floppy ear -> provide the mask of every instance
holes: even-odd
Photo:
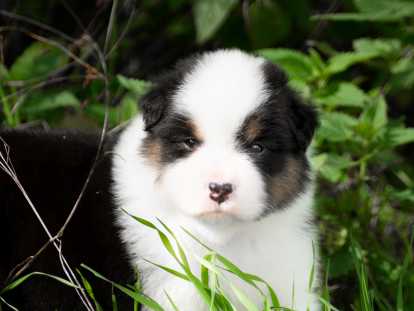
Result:
[[[149,131],[153,127],[160,121],[165,113],[168,103],[168,98],[166,93],[162,91],[159,87],[156,87],[150,91],[145,95],[141,99],[139,104],[142,111],[144,123],[145,123],[145,131]]]
[[[289,127],[295,142],[295,149],[299,151],[306,151],[313,137],[316,128],[318,124],[317,112],[312,105],[303,103],[302,99],[292,90],[287,85],[288,80],[285,73],[277,66],[270,62],[266,61],[263,65],[263,71],[266,83],[267,83],[270,93],[286,102]]]
[[[148,131],[153,127],[159,123],[168,111],[168,109],[171,105],[172,97],[179,87],[188,73],[192,71],[200,54],[196,54],[183,60],[178,61],[174,68],[157,77],[155,81],[155,85],[152,90],[143,97],[140,101],[140,106],[142,111],[145,124],[145,130]]]
[[[289,108],[289,120],[291,131],[296,142],[296,146],[298,150],[305,152],[312,140],[315,131],[318,125],[318,117],[317,113],[315,109],[312,105],[303,103],[302,99],[290,89],[287,89],[287,96]]]

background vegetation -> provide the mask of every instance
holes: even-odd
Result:
[[[326,273],[324,297],[340,310],[414,310],[414,267],[413,263],[414,185],[414,120],[414,0],[346,0],[342,1],[304,0],[219,0],[77,1],[3,0],[0,5],[0,121],[4,127],[72,127],[97,130],[104,122],[105,108],[109,111],[109,127],[115,127],[139,112],[137,101],[148,88],[152,75],[171,66],[178,59],[197,51],[225,47],[236,47],[262,55],[287,70],[291,84],[302,96],[316,105],[321,114],[321,124],[316,136],[313,163],[318,173],[318,194],[317,199],[318,223],[322,233],[321,245]]]

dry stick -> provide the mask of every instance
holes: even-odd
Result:
[[[66,54],[80,65],[90,72],[92,72],[101,78],[102,74],[96,68],[87,63],[72,52],[64,46],[56,41],[48,39],[42,36],[35,34],[20,27],[11,26],[7,26],[5,27],[0,27],[0,32],[9,31],[18,31],[23,33],[31,37],[36,40],[47,44],[55,47],[59,49]]]
[[[76,41],[76,39],[72,37],[71,37],[64,33],[58,30],[47,25],[30,18],[16,14],[4,10],[0,10],[0,15],[2,15],[18,21],[22,21],[32,25],[38,27],[51,33],[61,37],[66,40],[72,42],[72,43]]]
[[[103,9],[98,10],[98,11],[95,16],[90,23],[87,28],[84,26],[82,22],[69,5],[65,0],[60,0],[60,1],[68,12],[69,12],[72,17],[84,33],[83,36],[86,34],[87,38],[92,42],[93,48],[96,52],[99,58],[100,49],[89,30],[89,26],[93,23],[94,19],[100,14],[100,10],[102,10]]]
[[[136,8],[135,1],[134,2],[133,9],[130,14],[128,18],[128,20],[120,36],[119,37],[115,42],[111,48],[106,54],[105,57],[106,59],[109,58],[109,57],[118,46],[120,43],[124,38],[132,21],[133,17],[134,17],[136,12]]]
[[[15,279],[21,275],[31,264],[37,257],[41,255],[46,248],[54,241],[58,238],[57,237],[56,235],[52,240],[48,240],[34,255],[28,257],[22,262],[17,265],[11,270],[6,279],[5,284],[7,284],[14,279]]]
[[[22,273],[39,254],[43,252],[51,242],[57,248],[62,267],[65,273],[71,281],[71,276],[74,278],[75,282],[82,290],[79,294],[77,290],[79,296],[86,307],[89,309],[94,310],[87,297],[83,298],[84,293],[73,272],[67,262],[62,253],[62,249],[60,237],[62,237],[63,233],[73,216],[96,168],[97,163],[102,150],[108,124],[109,91],[109,82],[107,76],[107,68],[104,56],[96,42],[92,40],[95,49],[102,67],[105,84],[105,112],[104,123],[99,142],[97,153],[93,164],[76,202],[65,222],[56,236],[52,237],[48,231],[49,240],[34,256],[30,257],[18,273]],[[44,41],[61,49],[84,66],[95,69],[72,53],[63,46],[46,38],[33,34],[34,38],[40,41]],[[107,36],[105,44],[105,50],[108,46],[108,41],[112,32],[112,30],[117,1],[115,0],[111,11],[110,24],[108,25]],[[56,33],[54,29],[29,19],[23,18],[13,14],[4,14],[8,12],[0,11],[2,13],[7,16],[14,16],[42,28]],[[41,219],[33,205],[31,205],[41,221]],[[30,200],[25,192],[26,200]],[[62,33],[63,37],[71,38]],[[23,186],[20,190],[24,191]],[[58,242],[60,246],[56,246]],[[45,228],[47,230],[46,225]]]
[[[107,68],[105,58],[102,52],[96,43],[95,45],[97,54],[99,62],[102,67],[104,83],[105,83],[104,99],[105,105],[105,111],[104,122],[100,137],[97,153],[94,161],[86,180],[76,201],[72,209],[65,222],[58,232],[58,236],[62,236],[64,231],[71,220],[82,198],[92,176],[96,168],[103,146],[108,126],[109,112],[108,114],[109,100],[109,83],[107,75]],[[113,7],[111,11],[111,15],[110,19],[114,20],[112,15],[116,13],[114,9],[117,1],[114,1]],[[108,33],[110,32],[113,25],[109,24],[108,27]]]
[[[114,23],[115,21],[116,11],[118,3],[118,0],[113,0],[113,4],[111,10],[108,27],[107,28],[107,32],[105,41],[104,46],[104,54],[106,54],[108,49],[109,44],[111,39],[113,28]]]
[[[18,178],[12,163],[10,159],[10,149],[6,142],[0,136],[0,140],[3,144],[6,152],[6,157],[0,150],[0,167],[13,181],[17,186],[23,195],[26,201],[27,202],[46,233],[48,235],[49,239],[56,249],[60,255],[63,270],[65,274],[68,278],[71,283],[76,286],[76,290],[78,294],[85,306],[90,306],[89,310],[94,310],[92,306],[86,297],[86,301],[82,296],[86,296],[82,288],[77,280],[73,280],[73,277],[70,275],[74,275],[71,269],[66,260],[61,253],[62,251],[60,245],[57,244],[57,239],[52,236],[45,223],[30,199],[22,184],[20,182]]]
[[[0,296],[0,302],[4,303],[5,305],[14,311],[19,311],[18,309],[8,303]]]
[[[61,244],[60,240],[57,238],[52,238],[50,232],[46,231],[50,240],[54,240],[52,242],[58,252],[63,271],[70,281],[79,287],[75,289],[85,307],[89,310],[94,310],[88,298],[83,289],[62,253]],[[69,55],[71,57],[76,60],[82,65],[86,66],[87,69],[102,77],[102,74],[93,67],[86,63],[60,44],[43,37],[35,34],[31,34],[33,38],[59,48]],[[10,13],[2,11],[0,11],[1,14],[25,21],[39,27],[60,35],[67,40],[73,42],[74,40],[68,36],[46,25],[44,25],[33,20]],[[105,71],[105,82],[107,98],[104,126],[106,128],[108,121],[108,90],[109,84],[106,75],[106,66],[103,62],[103,67]],[[105,129],[103,129],[96,159],[98,158],[100,150],[103,144],[103,140],[105,133]],[[66,221],[61,230],[59,230],[57,237],[61,236],[69,221]],[[95,42],[94,47],[97,51],[98,54],[102,54],[99,49],[99,48]],[[76,209],[77,205],[72,209],[69,219],[70,220]],[[83,195],[82,191],[77,201],[78,204]],[[89,178],[82,189],[85,190],[90,178]],[[35,214],[40,217],[32,203],[31,206],[36,212]],[[25,270],[33,260],[29,260],[30,262],[24,266]],[[25,192],[25,197],[30,200]],[[105,58],[99,57],[101,61]],[[59,246],[56,244],[59,240]],[[22,186],[21,190],[25,191]],[[48,244],[44,247],[46,248]],[[47,230],[47,227],[44,228]]]
[[[35,84],[30,85],[8,95],[4,96],[5,99],[7,99],[14,96],[21,96],[26,94],[31,91],[51,85],[57,83],[72,80],[82,80],[87,76],[83,75],[76,75],[78,76],[70,77],[58,77],[51,79],[45,80]],[[0,103],[2,102],[1,100]]]

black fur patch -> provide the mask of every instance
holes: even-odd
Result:
[[[184,158],[188,156],[202,143],[202,139],[198,134],[195,126],[190,118],[182,114],[176,113],[171,113],[166,115],[162,122],[149,131],[148,135],[145,139],[141,151],[147,159],[152,157],[156,165],[163,166],[172,163],[178,159]],[[193,139],[195,143],[191,149],[186,143],[186,140]],[[153,152],[154,148],[159,153],[156,158],[153,156]]]
[[[52,234],[56,233],[65,221],[82,188],[96,155],[99,139],[98,135],[83,134],[72,131],[47,131],[0,130],[0,135],[10,148],[10,157],[18,177]],[[94,277],[81,268],[79,264],[84,263],[116,282],[122,284],[133,283],[134,273],[120,239],[118,228],[114,223],[114,214],[115,206],[111,192],[111,160],[112,142],[106,146],[79,206],[62,239],[63,252],[72,268],[80,269],[92,286],[97,300],[105,310],[111,309],[111,297],[112,287]],[[30,256],[34,255],[48,239],[21,192],[6,173],[0,170],[0,289],[4,286],[10,271]],[[20,310],[84,310],[74,289],[45,277],[33,277],[11,291],[1,296]],[[64,277],[57,254],[53,246],[49,246],[25,273],[39,271]],[[120,310],[130,310],[134,307],[131,299],[116,291]],[[5,152],[4,144],[0,141],[0,152]]]
[[[310,143],[317,124],[317,116],[313,107],[302,103],[300,99],[292,90],[287,87],[287,80],[283,72],[271,63],[264,63],[263,70],[267,91],[269,95],[268,100],[246,118],[237,135],[240,149],[249,154],[263,176],[266,183],[270,208],[267,213],[276,208],[283,208],[301,193],[309,181],[309,165],[305,155],[306,150]],[[252,147],[258,143],[263,149],[259,152]]]

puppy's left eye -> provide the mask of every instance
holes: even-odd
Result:
[[[259,153],[263,152],[264,148],[263,145],[256,143],[253,144],[249,146],[249,151],[253,153]]]
[[[195,148],[197,146],[198,142],[197,140],[191,137],[187,138],[182,142],[187,149],[191,150]]]

